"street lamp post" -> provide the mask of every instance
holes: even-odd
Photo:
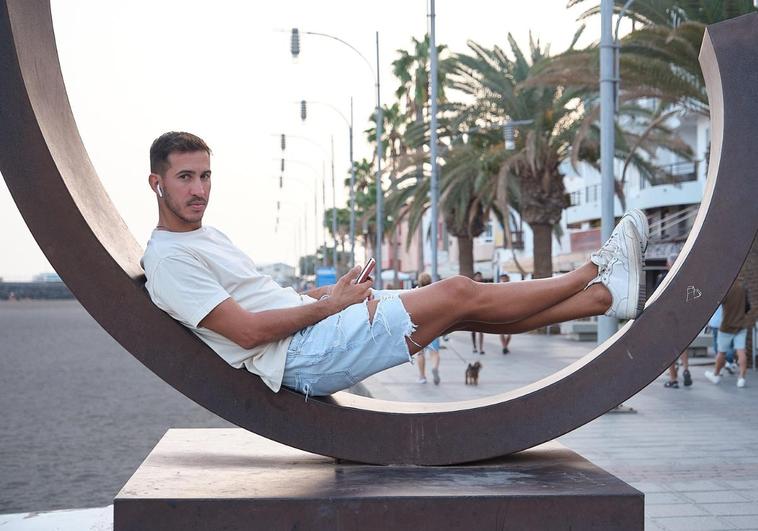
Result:
[[[337,266],[337,242],[336,187],[334,169],[334,146],[333,137],[331,137],[331,156],[332,184],[332,196],[333,200],[332,211],[333,251],[333,264],[336,270]],[[281,134],[281,145],[283,153],[286,148],[286,137],[289,136],[300,140],[304,140],[309,142],[321,150],[325,156],[328,156],[324,148],[319,144],[311,139],[310,138],[298,135],[291,135]],[[324,210],[325,208],[325,189],[324,191]],[[282,160],[282,172],[283,170],[284,159]],[[326,243],[325,245],[325,253],[326,251]]]
[[[318,179],[318,170],[308,163],[299,160],[291,159],[284,159],[282,156],[281,163],[282,171],[284,171],[285,164],[285,160],[291,163],[299,164],[312,170]],[[322,161],[321,183],[322,181],[322,200],[323,212],[326,212],[326,196],[325,173],[324,163]],[[322,219],[321,223],[323,236],[323,243],[324,253],[322,257],[322,265],[326,267],[326,253],[328,248],[326,242],[326,229]],[[318,227],[317,202],[317,193],[314,186],[314,213],[316,217],[315,221]]]
[[[610,236],[614,223],[614,152],[615,148],[614,127],[614,47],[612,37],[613,0],[601,0],[601,33],[600,56],[601,140],[600,144],[601,152],[601,238],[604,242]],[[613,335],[618,327],[618,319],[601,315],[598,319],[598,343],[602,343]]]
[[[433,281],[439,280],[438,269],[438,251],[437,247],[438,237],[438,211],[439,191],[437,157],[437,124],[438,62],[436,43],[435,22],[435,0],[431,0],[430,11],[430,75],[431,79],[430,96],[431,101],[430,148],[431,170],[430,196],[431,206],[431,273]]]
[[[307,117],[307,104],[317,104],[326,106],[335,112],[346,122],[349,132],[349,154],[351,175],[350,180],[350,267],[355,266],[355,170],[353,146],[353,99],[351,96],[350,101],[350,119],[348,120],[341,111],[331,104],[324,102],[308,100],[301,100],[300,104],[301,112],[301,118],[304,122]]]
[[[287,179],[294,179],[302,183],[312,185],[312,189],[314,194],[314,199],[313,203],[314,207],[314,219],[313,223],[314,227],[314,256],[317,252],[319,247],[318,238],[318,210],[317,206],[318,204],[317,183],[305,180],[298,177],[290,176]],[[274,177],[271,179],[278,179],[280,191],[283,189],[283,176],[281,174],[278,178]],[[306,240],[308,236],[308,230],[307,215],[304,215],[305,223],[305,236],[304,240]],[[306,212],[307,203],[303,205],[303,212]],[[305,250],[307,253],[307,244]]]
[[[334,141],[333,136],[330,137],[331,149],[331,172],[333,204],[332,213],[332,228],[334,245],[333,252],[333,266],[337,272],[338,268],[337,238],[337,219],[336,196],[335,171],[334,166]]]
[[[375,277],[375,285],[378,289],[382,289],[382,279],[381,275],[382,265],[382,251],[381,246],[383,238],[383,215],[382,211],[383,201],[383,192],[381,178],[382,151],[381,136],[383,120],[383,113],[381,105],[381,92],[379,65],[379,34],[377,30],[376,35],[376,63],[375,67],[376,79],[376,93],[377,99],[375,115],[377,126],[377,151],[376,216],[376,232],[375,255],[376,262]],[[371,64],[359,50],[347,42],[337,37],[327,34],[315,32],[300,32],[297,28],[293,28],[291,38],[291,53],[296,59],[300,52],[300,34],[304,34],[328,38],[336,41],[350,48],[367,64],[373,75],[374,69]]]

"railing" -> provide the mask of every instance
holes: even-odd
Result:
[[[692,225],[690,221],[697,215],[699,205],[693,205],[680,211],[674,213],[650,224],[649,229],[652,241],[661,241],[678,238],[686,235],[689,231]]]
[[[679,185],[682,183],[696,181],[698,177],[698,172],[700,161],[685,161],[656,167],[654,174],[650,179],[641,179],[640,185],[640,189],[652,186],[666,185],[668,184]]]

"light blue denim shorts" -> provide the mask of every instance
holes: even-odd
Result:
[[[298,331],[293,337],[288,349],[282,385],[308,396],[324,396],[343,390],[376,373],[412,360],[405,338],[414,332],[415,326],[398,295],[402,290],[394,291],[375,291],[374,296],[380,300],[371,324],[366,303],[356,304],[313,325]]]
[[[719,331],[717,337],[717,346],[718,352],[726,352],[733,349],[738,350],[744,350],[746,346],[747,329],[741,329],[735,334]]]

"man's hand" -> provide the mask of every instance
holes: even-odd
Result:
[[[361,270],[361,266],[356,266],[338,280],[336,284],[332,287],[329,300],[334,307],[334,312],[336,313],[351,305],[359,303],[369,298],[371,294],[370,290],[374,281],[370,279],[360,284],[354,284]]]

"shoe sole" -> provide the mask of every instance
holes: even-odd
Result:
[[[638,234],[640,241],[640,247],[643,258],[648,246],[649,240],[649,225],[646,214],[638,209],[632,209],[626,213],[623,217],[631,218],[633,225]],[[637,228],[642,226],[642,232]]]
[[[639,317],[643,310],[646,302],[646,287],[642,270],[642,248],[640,237],[637,229],[633,221],[629,219],[623,228],[625,238],[636,238],[640,243],[640,245],[628,245],[627,248],[629,255],[630,268],[633,262],[637,267],[637,275],[635,280],[630,271],[628,289],[628,294],[637,293],[637,302],[632,319]],[[632,236],[627,232],[630,228],[633,232]],[[626,312],[629,316],[632,312]]]

